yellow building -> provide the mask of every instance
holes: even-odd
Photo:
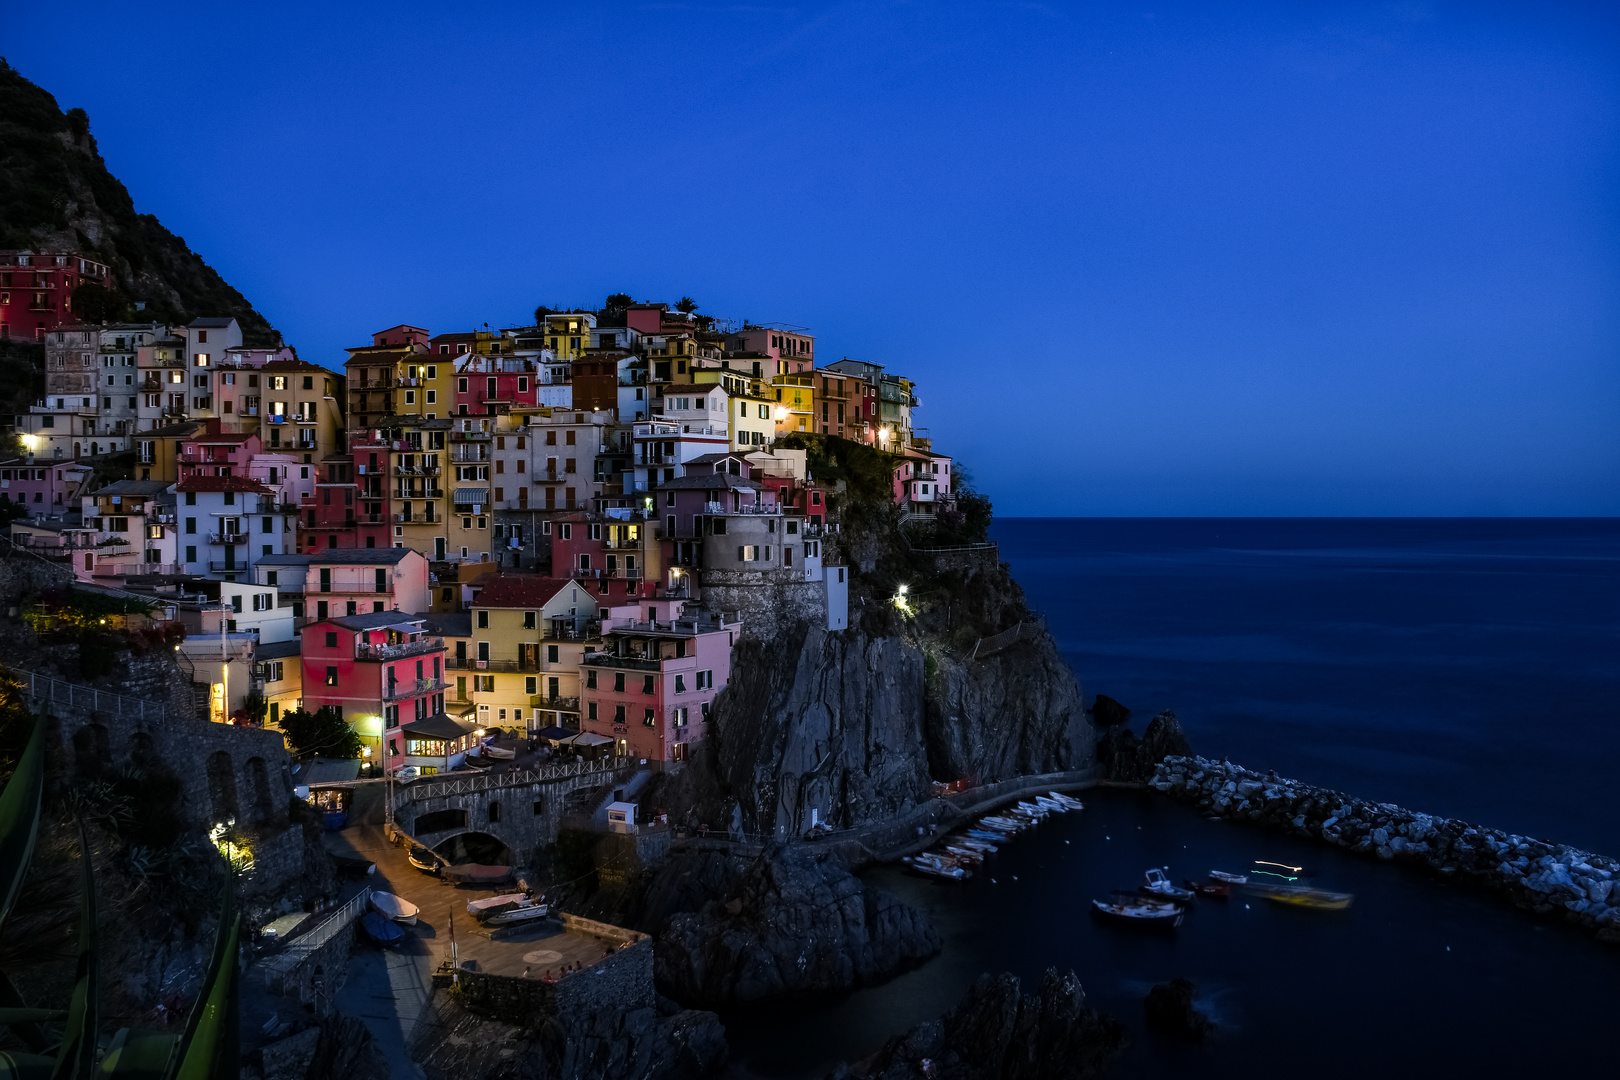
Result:
[[[777,405],[773,389],[761,379],[725,369],[701,368],[691,372],[691,382],[696,385],[719,384],[728,394],[727,416],[730,434],[730,450],[745,451],[773,444],[777,430],[776,411]]]
[[[810,374],[779,374],[771,380],[777,407],[773,411],[776,433],[780,435],[793,431],[817,431],[815,376]]]
[[[545,346],[560,360],[572,361],[591,348],[591,331],[596,327],[596,315],[584,312],[549,314],[543,321]]]
[[[514,728],[529,732],[552,726],[579,728],[579,669],[584,653],[597,649],[597,599],[578,581],[527,576],[496,576],[487,578],[462,625],[458,616],[439,616],[447,632],[448,662],[453,690],[448,698],[467,712],[466,718],[483,727]]]
[[[319,461],[342,452],[345,429],[345,378],[309,362],[292,359],[269,361],[260,371],[241,374],[258,376],[260,404],[256,430],[266,451],[301,455],[304,463]]]
[[[183,443],[205,429],[204,421],[199,420],[177,423],[152,431],[142,432],[133,440],[136,454],[135,479],[171,483],[178,482],[178,459]]]

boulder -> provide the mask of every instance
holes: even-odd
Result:
[[[1195,984],[1185,978],[1177,978],[1168,983],[1155,985],[1146,996],[1144,1004],[1148,1025],[1158,1031],[1184,1041],[1199,1042],[1215,1031],[1215,1025],[1208,1016],[1194,1007]]]
[[[1035,993],[1024,994],[1019,980],[1010,973],[980,976],[960,1004],[939,1020],[923,1022],[855,1065],[841,1065],[831,1074],[832,1080],[860,1077],[875,1080],[909,1080],[921,1076],[952,1080],[1061,1080],[1095,1077],[1126,1043],[1124,1027],[1115,1019],[1086,1006],[1082,986],[1072,971],[1064,973],[1049,968]]]
[[[1100,728],[1113,727],[1129,723],[1132,710],[1110,697],[1098,694],[1090,710],[1093,723]]]
[[[1190,754],[1190,745],[1174,712],[1167,710],[1152,718],[1140,740],[1126,726],[1105,730],[1097,741],[1097,759],[1108,779],[1122,782],[1145,783],[1153,780],[1161,762],[1168,757],[1184,757]],[[1227,784],[1228,794],[1236,791],[1236,784]]]
[[[657,936],[654,971],[661,992],[685,1004],[707,1006],[734,1005],[788,995],[845,991],[882,981],[921,963],[939,951],[942,941],[927,918],[883,890],[864,884],[839,859],[790,845],[759,856],[742,875],[731,895],[713,898],[698,911],[670,915]]]

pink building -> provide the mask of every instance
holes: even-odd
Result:
[[[302,630],[303,707],[310,712],[325,706],[336,706],[367,747],[369,759],[390,771],[410,763],[435,771],[459,765],[472,741],[473,727],[453,720],[444,713],[444,640],[427,632],[422,617],[387,611],[314,620]],[[411,727],[424,724],[434,732],[412,734]]]
[[[728,336],[725,350],[731,354],[761,355],[777,361],[770,375],[803,373],[814,370],[814,337],[806,328],[777,323],[763,326],[749,326]]]
[[[181,440],[177,464],[180,480],[195,477],[248,477],[252,475],[250,465],[253,458],[264,450],[258,435],[222,431],[220,418],[208,418],[203,430],[188,438]]]
[[[947,456],[914,450],[907,450],[904,460],[894,468],[894,499],[896,504],[915,513],[932,514],[942,505],[954,502],[952,468],[952,459]]]
[[[0,498],[22,505],[28,517],[36,518],[62,515],[66,510],[77,506],[84,486],[93,472],[92,467],[73,461],[52,461],[40,464],[20,458],[0,463]]]
[[[457,374],[456,391],[456,415],[505,415],[514,407],[535,407],[539,377],[537,368],[531,358],[470,354],[461,364]]]
[[[713,699],[729,680],[730,654],[740,623],[724,623],[711,612],[684,613],[685,601],[661,599],[612,608],[602,627],[603,650],[585,655],[581,668],[582,729],[614,739],[616,753],[661,762],[687,761],[691,745],[706,737]]]

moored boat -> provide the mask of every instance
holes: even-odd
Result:
[[[961,881],[971,876],[972,872],[950,860],[927,854],[903,857],[901,861],[910,869],[922,875],[945,880]]]
[[[394,921],[403,925],[412,925],[416,923],[420,910],[418,906],[392,893],[381,891],[372,891],[370,898],[370,905],[377,912]]]
[[[1167,929],[1173,929],[1179,926],[1184,916],[1182,909],[1176,905],[1155,899],[1124,893],[1116,893],[1106,901],[1093,899],[1092,906],[1094,916],[1129,925]]]
[[[1158,898],[1178,903],[1188,903],[1194,899],[1194,893],[1190,890],[1176,886],[1160,868],[1152,868],[1145,872],[1143,885],[1139,887],[1140,891]]]
[[[404,939],[404,932],[395,922],[376,911],[366,912],[361,921],[363,931],[370,940],[379,945],[386,947],[399,944]]]
[[[1076,811],[1084,809],[1084,804],[1080,801],[1066,795],[1054,791],[1048,793],[1045,797],[1057,803],[1066,807],[1067,809]]]
[[[485,926],[500,926],[547,917],[550,912],[544,896],[537,897],[526,891],[500,895],[468,902],[467,911]]]
[[[1353,894],[1332,892],[1315,888],[1270,886],[1259,890],[1260,895],[1275,902],[1315,910],[1344,910],[1351,906],[1354,899]]]
[[[975,865],[983,861],[983,853],[975,850],[954,845],[946,845],[943,850],[943,854],[954,858],[959,862]]]
[[[414,867],[427,873],[437,875],[440,868],[440,862],[425,847],[415,846],[410,849],[407,854],[407,861]]]
[[[1195,881],[1191,879],[1184,880],[1184,886],[1201,897],[1218,898],[1229,898],[1231,890],[1231,884],[1225,881],[1214,879],[1210,879],[1203,881]]]
[[[1247,876],[1243,874],[1231,873],[1219,870],[1211,870],[1209,873],[1210,878],[1217,881],[1225,882],[1231,885],[1242,885],[1246,884],[1248,880]]]

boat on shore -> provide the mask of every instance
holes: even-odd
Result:
[[[1258,890],[1259,895],[1274,902],[1314,910],[1344,910],[1350,907],[1354,899],[1354,894],[1333,892],[1326,890],[1304,887],[1267,886]]]
[[[1180,925],[1184,916],[1182,908],[1175,904],[1148,897],[1127,893],[1116,893],[1107,900],[1092,900],[1092,911],[1094,916],[1109,921],[1146,928],[1173,929]]]
[[[483,926],[503,926],[548,917],[550,910],[544,896],[536,897],[526,890],[467,902],[467,911]]]
[[[512,748],[506,748],[498,747],[492,744],[485,744],[482,748],[482,754],[495,759],[502,760],[511,760],[515,758],[516,754],[516,750]]]
[[[383,891],[372,891],[369,901],[370,906],[378,913],[402,925],[412,925],[416,923],[420,910],[418,906],[395,894]]]
[[[407,859],[410,864],[419,870],[436,876],[440,870],[440,861],[425,848],[420,846],[414,846],[407,852]]]
[[[482,885],[493,885],[509,880],[512,875],[512,867],[473,863],[461,863],[441,867],[441,876],[452,882]]]
[[[376,911],[370,911],[365,914],[361,921],[362,930],[373,943],[383,947],[391,947],[399,944],[404,939],[404,932],[393,920]]]

